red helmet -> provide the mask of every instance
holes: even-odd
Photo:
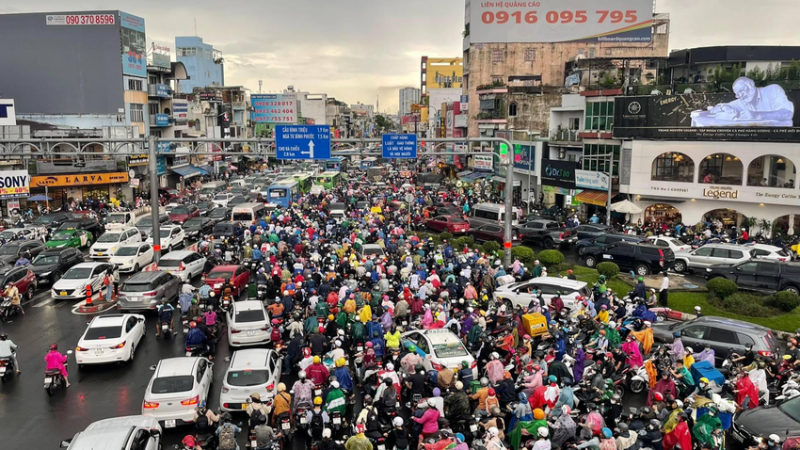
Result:
[[[371,341],[367,341],[365,345],[369,348],[372,348],[373,347],[373,343]]]
[[[654,395],[654,400],[659,402],[664,400],[664,395],[659,392],[655,392]]]
[[[183,445],[190,448],[194,448],[196,446],[196,442],[195,439],[192,435],[188,435],[184,437],[182,441],[181,441]]]
[[[54,351],[58,350],[58,346],[57,343],[54,343],[49,346],[50,351]]]
[[[496,394],[495,390],[493,388],[489,388],[488,390],[488,394],[491,396],[495,396]]]
[[[196,322],[194,321],[189,322],[190,328],[196,328]]]
[[[533,368],[534,371],[540,371],[541,369],[540,365],[534,365]]]

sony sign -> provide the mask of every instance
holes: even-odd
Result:
[[[15,115],[15,108],[13,99],[0,99],[0,126],[13,126],[17,125]]]

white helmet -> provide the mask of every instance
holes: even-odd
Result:
[[[332,433],[331,429],[327,428],[325,428],[322,433],[322,437],[325,438],[331,438]]]
[[[427,403],[429,407],[435,407],[436,403],[434,399],[432,398],[428,398]]]
[[[490,427],[488,430],[489,435],[493,437],[497,437],[499,434],[499,430],[495,427]]]
[[[215,296],[215,292],[213,291],[212,291],[209,293],[210,297],[214,297]]]
[[[306,372],[303,370],[302,370],[298,372],[298,376],[300,380],[302,380],[306,378]]]
[[[404,422],[402,417],[398,417],[400,416],[393,418],[393,425],[396,427],[402,427]]]
[[[769,438],[769,440],[775,443],[779,443],[780,441],[780,439],[778,435],[774,434],[770,434],[768,438]]]
[[[495,352],[492,352],[491,354],[491,358],[494,359],[499,359],[500,357],[499,353]]]
[[[336,340],[335,342],[335,346],[337,347],[341,347],[342,343],[340,340]]]
[[[394,370],[394,366],[393,363],[389,362],[388,364],[387,362],[386,368],[388,371],[392,371]]]
[[[334,389],[338,389],[340,386],[338,381],[333,381],[332,380],[331,385]]]
[[[547,428],[545,427],[539,427],[537,431],[539,437],[542,438],[546,438],[549,436],[549,432]]]

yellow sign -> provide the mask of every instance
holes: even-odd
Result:
[[[426,82],[427,92],[431,89],[450,88],[462,88],[463,72],[462,58],[428,58],[426,69]]]
[[[95,185],[122,183],[129,183],[129,174],[126,172],[115,172],[111,173],[85,174],[63,175],[39,176],[31,177],[30,187],[53,187],[72,186]]]

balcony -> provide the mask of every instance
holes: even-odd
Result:
[[[505,114],[505,110],[501,109],[496,109],[489,111],[482,111],[474,117],[478,123],[498,123],[502,124],[507,123],[507,118]]]
[[[148,97],[171,98],[172,91],[168,85],[164,84],[148,84]]]
[[[242,110],[246,109],[246,102],[242,101],[235,101],[231,102],[232,109],[237,109]]]
[[[575,146],[581,147],[583,138],[580,134],[578,130],[558,129],[554,130],[551,130],[549,134],[549,140],[551,145],[560,145],[558,144],[568,145],[572,144]]]
[[[151,114],[149,117],[150,126],[155,127],[166,127],[170,125],[170,118],[168,114]]]

